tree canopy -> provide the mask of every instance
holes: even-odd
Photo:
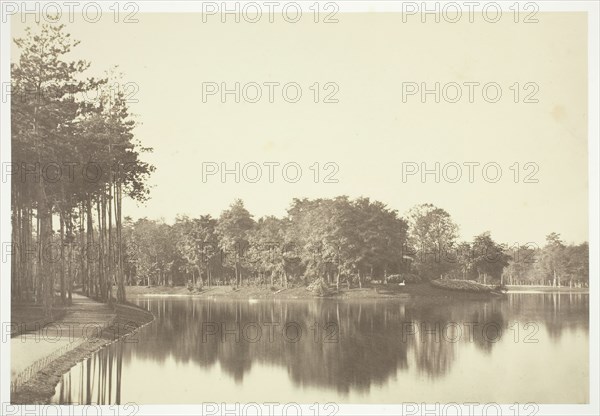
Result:
[[[69,53],[80,43],[71,38],[62,25],[42,24],[33,29],[27,29],[25,37],[14,41],[20,54],[18,60],[11,65],[12,85],[11,103],[12,141],[12,190],[11,195],[13,240],[12,273],[12,298],[18,300],[32,300],[44,306],[46,313],[51,314],[55,282],[59,281],[62,303],[70,299],[75,279],[86,294],[107,301],[113,300],[112,287],[117,285],[117,300],[125,301],[122,241],[122,197],[127,196],[141,201],[148,196],[147,178],[155,168],[143,161],[140,155],[146,150],[134,138],[135,121],[131,115],[122,91],[106,90],[117,73],[111,70],[101,79],[85,77],[91,64],[83,60],[69,61]]]

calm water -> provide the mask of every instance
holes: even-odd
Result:
[[[507,298],[484,302],[476,301],[441,304],[408,303],[395,300],[360,301],[305,300],[301,301],[231,301],[165,297],[141,297],[134,301],[153,311],[159,318],[128,341],[116,343],[74,367],[62,379],[56,389],[54,403],[82,403],[115,404],[131,402],[154,404],[218,402],[391,403],[414,402],[489,402],[584,403],[588,401],[588,294],[511,294]]]

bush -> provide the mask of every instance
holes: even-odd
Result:
[[[500,284],[495,286],[494,290],[501,293],[505,293],[509,291],[508,290],[507,286],[503,284]]]
[[[438,287],[444,289],[462,291],[484,293],[488,293],[492,291],[492,288],[486,285],[472,281],[464,280],[451,280],[434,280],[430,282],[432,286]]]
[[[419,283],[422,281],[421,276],[415,274],[409,273],[405,273],[407,274],[402,274],[402,276],[406,283]]]
[[[202,291],[203,287],[203,285],[202,280],[199,279],[196,283],[197,284],[192,283],[194,282],[188,281],[187,286],[187,290],[192,293],[198,293]]]
[[[328,294],[329,290],[328,286],[322,278],[318,278],[312,283],[306,289],[314,293],[315,295],[320,296],[324,296]]]
[[[402,282],[402,278],[401,275],[397,274],[395,274],[387,276],[386,281],[389,283],[398,283]]]

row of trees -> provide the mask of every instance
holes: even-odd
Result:
[[[587,287],[589,283],[589,246],[587,242],[576,245],[567,245],[561,238],[559,234],[551,233],[546,238],[546,245],[540,248],[530,245],[520,247],[521,261],[510,260],[508,266],[504,269],[502,277],[507,284],[527,284],[578,287]]]
[[[320,277],[338,285],[343,278],[350,284],[350,277],[360,286],[366,277],[372,278],[376,274],[385,274],[402,271],[401,254],[406,241],[407,223],[382,203],[363,198],[352,201],[345,196],[333,199],[294,200],[286,218],[281,219],[271,216],[255,221],[240,199],[236,201],[216,219],[206,215],[198,218],[178,217],[172,226],[143,218],[134,223],[129,221],[126,227],[128,277],[131,282],[151,284],[169,284],[190,281],[195,284],[229,283],[239,285],[249,280],[286,286],[291,281],[308,283]]]
[[[140,153],[144,151],[134,139],[133,130],[135,126],[122,91],[114,87],[118,75],[113,71],[101,79],[85,77],[85,73],[90,65],[87,61],[68,61],[69,52],[78,44],[64,30],[64,25],[42,24],[37,31],[27,30],[25,37],[14,41],[20,53],[18,61],[12,64],[11,107],[12,149],[11,179],[12,217],[12,298],[16,301],[33,301],[43,306],[47,314],[51,313],[55,289],[59,288],[62,302],[69,302],[75,281],[81,285],[86,294],[105,301],[113,300],[113,286],[117,287],[116,298],[125,302],[122,200],[125,195],[142,201],[148,192],[145,182],[153,167],[140,160]]]
[[[566,286],[587,286],[589,282],[589,247],[587,242],[576,245],[566,245],[558,233],[551,233],[547,236],[545,245],[541,247],[534,243],[518,244],[499,244],[493,240],[490,233],[486,232],[474,237],[473,242],[458,242],[458,228],[447,212],[430,204],[414,207],[407,216],[410,226],[409,235],[410,259],[414,260],[415,269],[420,276],[431,279],[446,277],[457,279],[475,280],[485,283]]]
[[[188,283],[193,286],[224,284],[240,285],[247,282],[283,286],[291,284],[309,284],[320,279],[339,288],[340,284],[361,286],[367,281],[398,278],[410,281],[444,278],[477,280],[483,283],[587,285],[588,277],[587,243],[575,246],[565,245],[557,234],[548,235],[548,245],[541,248],[530,245],[512,247],[495,242],[489,232],[482,233],[469,242],[458,242],[458,228],[446,211],[430,204],[417,205],[403,218],[380,202],[364,198],[352,199],[342,196],[331,199],[294,199],[284,219],[270,216],[255,220],[241,200],[237,200],[217,218],[206,215],[195,218],[180,215],[172,225],[143,218],[135,222],[127,218],[124,231],[126,248],[125,267],[128,284],[163,285],[179,285]]]

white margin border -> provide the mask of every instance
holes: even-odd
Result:
[[[588,11],[588,143],[590,278],[589,329],[590,403],[586,405],[540,405],[536,415],[600,415],[599,355],[600,348],[599,335],[599,285],[600,269],[599,265],[600,195],[600,140],[599,117],[600,112],[599,97],[600,84],[599,79],[600,36],[599,25],[600,4],[597,0],[579,1],[531,1],[538,5],[540,11]],[[11,415],[78,415],[86,413],[85,406],[10,406],[10,352],[10,343],[1,342],[0,350],[0,414]],[[423,1],[346,1],[331,1],[338,4],[340,13],[365,12],[402,12],[402,3],[415,3],[420,5]],[[121,1],[121,3],[137,3],[140,13],[177,12],[200,12],[202,1]],[[366,415],[407,414],[408,408],[401,405],[359,405],[340,404],[337,415]],[[136,415],[202,415],[208,408],[199,405],[140,405]],[[10,80],[10,65],[12,41],[9,23],[4,23],[2,18],[0,22],[0,85]],[[10,162],[10,104],[0,100],[0,161],[3,167]],[[0,179],[0,241],[11,241],[10,206],[10,182],[4,183]],[[0,322],[10,322],[10,262],[0,261]],[[86,414],[131,415],[133,410],[124,406],[98,406]],[[480,405],[474,414],[472,408],[461,406],[464,415],[479,414],[484,409]],[[431,405],[420,409],[415,415],[435,414]],[[514,408],[502,404],[502,414],[516,416]],[[316,411],[309,404],[301,406],[303,414],[314,415]],[[117,1],[97,1],[105,12]],[[316,2],[299,0],[298,4],[306,11]],[[496,1],[505,11],[517,1],[501,1]],[[442,6],[447,3],[465,4],[469,1],[455,1],[442,0],[434,2]],[[230,414],[234,407],[232,403],[227,409],[221,408],[219,414]],[[33,6],[35,2],[12,1],[13,4]],[[481,5],[494,2],[480,0],[474,10],[481,10]],[[246,0],[225,3],[255,3]],[[78,1],[79,6],[95,2]],[[0,2],[3,14],[5,4],[10,2]],[[280,0],[281,5],[291,2]],[[69,2],[56,1],[60,4]],[[204,3],[221,3],[221,1]],[[260,4],[265,1],[255,1]]]

